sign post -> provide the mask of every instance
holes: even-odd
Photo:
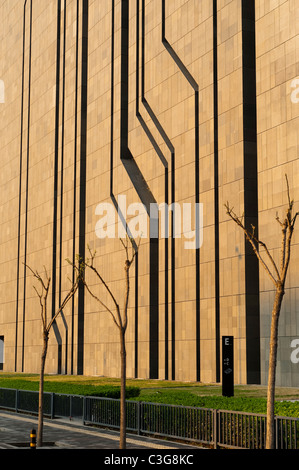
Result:
[[[234,371],[233,354],[234,356],[233,347],[233,336],[223,336],[222,339],[222,395],[227,397],[234,396]]]

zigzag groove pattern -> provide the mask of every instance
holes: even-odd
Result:
[[[194,150],[195,172],[195,202],[199,204],[199,195],[200,191],[199,184],[199,90],[198,85],[195,79],[181,60],[171,45],[166,38],[166,4],[165,0],[162,0],[162,42],[171,57],[194,91],[194,110],[195,116],[194,120],[195,126],[195,146]],[[196,276],[195,280],[196,284],[196,370],[196,376],[198,381],[200,381],[200,252],[198,247],[196,250]],[[172,343],[175,344],[175,319],[173,314],[172,321]],[[175,363],[174,348],[173,346],[172,367],[173,367],[172,374],[173,380],[175,377]],[[196,219],[196,227],[199,227],[199,221]],[[175,301],[173,298],[173,305]]]

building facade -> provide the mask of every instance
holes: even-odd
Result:
[[[273,285],[238,227],[229,219],[224,206],[227,202],[251,224],[279,263],[281,237],[275,214],[283,216],[287,202],[285,173],[298,211],[299,191],[298,132],[299,124],[299,10],[296,0],[55,0],[0,0],[0,29],[1,242],[0,362],[4,371],[39,372],[41,333],[39,302],[30,268],[51,273],[51,291],[48,301],[49,316],[54,315],[69,288],[72,270],[68,260],[75,261],[77,254],[88,258],[88,247],[96,252],[95,263],[122,308],[124,301],[124,250],[119,239],[127,234],[140,245],[130,272],[127,342],[127,377],[220,383],[222,368],[221,336],[234,337],[234,383],[266,383],[267,375],[271,310],[274,298]],[[49,373],[120,376],[119,335],[110,315],[81,285],[76,295],[59,316],[50,335],[47,369]],[[294,232],[291,261],[280,321],[277,372],[277,385],[299,386],[299,228]],[[90,289],[111,309],[111,298],[90,271],[85,276]],[[163,207],[169,217],[169,225],[164,225]],[[154,217],[151,208],[160,208]]]

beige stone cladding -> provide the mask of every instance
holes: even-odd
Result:
[[[244,173],[243,162],[243,140],[242,75],[242,27],[241,2],[218,2],[218,85],[219,107],[219,198],[220,276],[220,327],[221,335],[234,335],[235,357],[235,380],[240,383],[247,381],[245,364],[246,358],[245,297],[244,257],[244,241],[242,235],[238,229],[227,217],[224,204],[228,202],[234,207],[237,213],[242,213],[244,209],[243,197],[244,193],[243,182]]]
[[[135,2],[130,2],[128,140],[131,153],[156,202],[175,202],[179,204],[195,202],[195,90],[161,40],[162,28],[162,2]],[[212,29],[213,13],[211,2],[181,2],[175,5],[171,2],[165,2],[165,36],[198,86],[200,121],[199,129],[200,185],[202,196],[199,201],[204,203],[204,228],[212,234],[213,216],[213,203],[210,199],[213,192],[213,175],[208,169],[212,166],[213,152],[213,52]],[[195,251],[184,249],[184,238],[175,238],[175,256],[172,260],[170,239],[168,245],[168,264],[165,268],[165,241],[159,238],[159,272],[158,359],[158,378],[176,378],[180,380],[196,380],[196,315],[195,310],[196,296]],[[108,59],[106,69],[100,69],[96,57],[102,57],[105,51],[109,50],[111,39],[110,35],[111,11],[101,20],[96,21],[96,14],[91,13],[97,8],[97,2],[90,2],[90,13],[93,20],[90,32],[89,81],[103,85],[89,88],[90,106],[89,117],[94,126],[88,128],[88,140],[90,148],[90,160],[94,160],[94,166],[90,168],[90,174],[98,188],[97,192],[88,192],[87,207],[91,215],[87,236],[110,266],[109,279],[116,290],[121,279],[123,252],[118,240],[97,240],[94,229],[94,207],[103,200],[110,202],[109,178],[111,174],[109,165],[110,147],[110,64]],[[214,357],[213,258],[213,235],[206,237],[201,250],[202,266],[200,286],[202,290],[201,311],[202,345],[205,380],[215,380],[213,369]],[[141,239],[138,261],[138,376],[145,377],[151,376],[150,363],[150,278],[149,239]],[[126,195],[128,204],[143,201],[133,186],[119,155],[120,119],[120,2],[115,2],[114,131],[113,192],[115,196]],[[98,345],[98,333],[93,326],[97,315],[96,306],[92,301],[86,312],[86,324],[90,325],[86,334],[86,350],[95,351],[96,361],[86,365],[86,371],[108,375],[118,371],[118,335],[109,317],[102,315],[103,345]],[[134,270],[132,284],[131,306],[128,336],[128,373],[134,375],[135,334],[134,329]],[[101,21],[106,23],[107,36],[102,39]],[[175,296],[175,318],[172,318],[172,291]],[[173,286],[171,276],[172,262],[175,267],[175,281]],[[175,346],[172,341],[172,329],[175,325]],[[123,283],[116,292],[122,296]],[[135,52],[138,34],[139,55]],[[136,97],[136,85],[139,81],[139,92]],[[163,135],[159,130],[156,120],[163,129]],[[165,183],[166,169],[169,180]],[[171,192],[171,180],[175,191]],[[165,332],[169,335],[165,344]]]
[[[299,109],[298,93],[299,81],[299,26],[298,22],[299,14],[298,4],[294,1],[272,1],[268,2],[256,2],[257,67],[258,139],[259,212],[260,236],[268,245],[275,260],[280,263],[281,235],[280,228],[275,220],[276,216],[283,218],[288,201],[287,196],[285,174],[288,178],[291,198],[295,201],[294,210],[298,211],[299,192],[298,141]],[[290,269],[287,282],[280,320],[277,377],[277,384],[288,386],[298,384],[298,364],[296,350],[298,346],[299,327],[298,322],[298,265],[299,250],[298,225],[295,229],[292,246]],[[261,270],[260,277],[261,332],[261,365],[262,381],[266,381],[268,358],[271,310],[274,297],[273,285],[265,273]]]
[[[228,200],[238,214],[245,213],[246,221],[257,221],[260,235],[278,257],[280,246],[275,213],[283,211],[285,200],[284,173],[288,174],[293,198],[299,201],[298,160],[298,104],[296,89],[298,76],[298,8],[295,1],[187,0],[49,0],[0,0],[0,78],[5,86],[5,102],[0,104],[1,185],[1,272],[0,338],[4,338],[5,361],[2,370],[38,373],[40,360],[41,328],[38,299],[33,289],[34,281],[24,263],[42,273],[45,266],[51,275],[52,287],[49,303],[49,316],[53,314],[69,288],[72,271],[67,261],[83,250],[96,250],[96,265],[123,308],[124,298],[124,251],[119,239],[122,226],[116,208],[137,235],[142,233],[138,255],[131,269],[127,340],[127,376],[131,377],[210,382],[221,382],[221,336],[234,335],[234,383],[266,381],[269,322],[273,289],[264,273],[252,259],[242,233],[227,216],[224,205]],[[67,306],[51,332],[47,366],[48,373],[99,375],[116,377],[120,375],[119,335],[110,314],[87,293],[81,290]],[[290,360],[291,342],[299,335],[296,308],[298,292],[298,237],[295,232],[293,250],[282,320],[278,368],[281,384],[296,385],[296,365]],[[153,223],[147,212],[144,218],[143,233],[135,218],[142,202],[147,211],[151,204],[176,203],[182,215],[179,236],[153,239],[149,236]],[[200,249],[186,249],[187,236],[194,228],[196,203],[202,203],[203,240]],[[113,307],[110,297],[92,273],[87,272],[87,282],[104,304]],[[107,214],[111,214],[103,228],[110,236],[100,238],[97,228]],[[186,232],[182,231],[184,216],[189,220],[186,207],[191,207],[191,224]]]
[[[38,298],[33,289],[33,279],[24,263],[43,274],[45,266],[52,279],[56,278],[56,287],[59,286],[59,271],[52,273],[53,260],[54,160],[55,154],[59,156],[58,173],[60,168],[62,144],[61,132],[62,92],[57,106],[57,2],[24,1],[1,2],[1,72],[5,85],[5,102],[1,107],[1,195],[2,199],[1,280],[1,328],[3,332],[5,348],[5,359],[4,370],[30,371],[37,372],[40,366],[41,324]],[[75,44],[75,24],[76,2],[68,2],[68,15],[66,23],[66,54],[64,134],[64,179],[62,213],[60,209],[61,194],[58,186],[59,198],[57,220],[62,216],[63,220],[62,244],[55,244],[57,259],[62,258],[61,295],[65,295],[69,284],[67,277],[72,275],[65,258],[72,256],[73,168],[74,136]],[[66,331],[61,318],[51,334],[47,365],[48,372],[57,371],[57,341],[65,343]],[[49,319],[51,315],[52,292],[48,302]],[[69,323],[69,305],[63,314]],[[58,107],[60,117],[59,121],[55,114]],[[56,123],[61,122],[56,133]],[[62,77],[59,82],[62,89]]]

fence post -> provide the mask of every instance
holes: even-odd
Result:
[[[15,409],[17,413],[18,411],[19,395],[19,390],[16,390],[15,399]]]
[[[138,401],[137,404],[137,434],[140,435],[141,431],[141,402]]]
[[[213,412],[213,437],[214,449],[217,449],[218,430],[217,410],[218,409],[214,409]]]
[[[54,419],[55,415],[54,404],[55,406],[54,401],[54,395],[56,394],[52,393],[51,394],[51,419]]]
[[[72,398],[73,398],[71,394],[70,398],[70,402],[69,417],[71,421],[72,418]]]
[[[276,416],[274,416],[274,420],[275,426],[274,424],[275,438],[275,449],[279,449],[279,431],[278,424],[279,426],[278,420]]]
[[[83,426],[85,422],[86,410],[86,398],[84,395],[83,400],[83,409],[82,416]]]

